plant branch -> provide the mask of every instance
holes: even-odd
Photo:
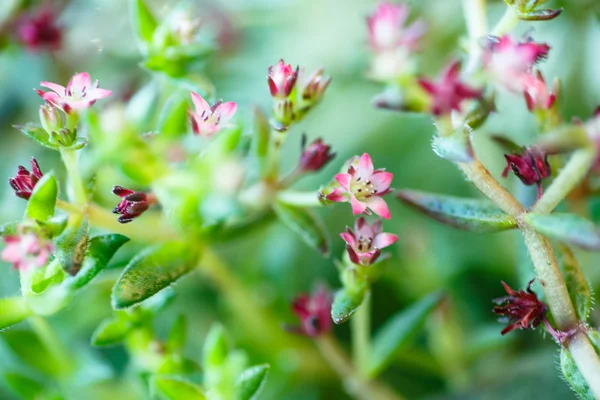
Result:
[[[509,32],[518,22],[520,20],[512,8],[512,7],[508,6],[504,14],[492,30],[491,34],[495,36],[502,36]]]
[[[474,72],[479,61],[482,50],[479,41],[479,39],[487,34],[488,30],[486,12],[486,0],[462,0],[465,20],[469,37],[469,57],[466,68],[464,70],[464,75],[469,75]]]
[[[402,400],[405,399],[387,386],[375,381],[367,380],[359,375],[353,367],[351,361],[332,336],[328,334],[316,337],[315,340],[317,347],[322,355],[332,367],[343,381],[346,391],[358,400]]]
[[[366,294],[362,304],[358,309],[353,317],[350,321],[351,325],[352,341],[352,351],[354,367],[362,377],[368,374],[369,359],[371,352],[371,335],[370,331],[371,323],[370,319],[371,307],[371,296],[369,290]]]
[[[77,159],[77,154],[75,150],[72,150],[61,148],[60,153],[68,175],[68,194],[70,199],[77,204],[81,205],[87,203],[87,192],[80,174]]]
[[[312,191],[309,192],[303,191],[286,190],[288,191],[282,191],[277,194],[277,199],[282,202],[291,205],[297,206],[314,207],[318,207],[322,205],[320,201],[318,192]]]

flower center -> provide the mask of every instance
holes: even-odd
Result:
[[[358,238],[357,245],[357,250],[360,252],[366,252],[371,250],[373,242],[373,238],[371,237],[365,237],[361,236]]]
[[[377,194],[378,191],[374,188],[374,186],[370,180],[364,180],[360,177],[352,180],[350,187],[351,192],[354,194],[357,199],[362,199],[369,198]]]

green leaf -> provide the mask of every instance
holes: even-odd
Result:
[[[148,46],[152,41],[154,32],[158,25],[156,20],[144,0],[130,0],[130,10],[133,28],[138,40]]]
[[[573,391],[583,400],[594,400],[595,398],[586,381],[577,367],[572,356],[567,348],[561,348],[560,353],[560,364],[563,376]]]
[[[177,93],[170,97],[161,113],[159,120],[159,131],[162,135],[173,138],[181,137],[188,132],[188,118],[187,113],[189,106],[186,98]]]
[[[368,368],[369,376],[374,376],[383,370],[390,362],[396,353],[409,344],[416,334],[423,326],[428,316],[435,308],[439,303],[442,298],[441,293],[434,293],[420,300],[406,309],[399,312],[389,320],[381,328],[374,337],[371,355]]]
[[[600,233],[592,222],[574,214],[562,213],[557,213],[548,215],[529,213],[524,218],[527,223],[537,231],[552,239],[588,250],[596,250],[600,249]]]
[[[218,324],[214,324],[209,331],[205,339],[203,349],[203,367],[207,370],[220,367],[225,363],[229,350],[222,326]]]
[[[59,236],[66,229],[68,220],[68,215],[59,215],[54,217],[43,223],[39,223],[40,227],[43,231],[45,236],[52,238]]]
[[[163,399],[170,400],[202,400],[206,399],[200,387],[192,383],[179,378],[164,376],[155,376],[152,380],[153,386],[156,392],[160,394]]]
[[[125,339],[127,335],[132,329],[133,325],[129,320],[126,315],[121,315],[117,314],[115,317],[111,317],[102,321],[96,330],[92,333],[91,344],[94,346],[102,347],[107,346],[112,346],[120,344]]]
[[[133,306],[154,295],[174,283],[177,279],[193,270],[199,258],[199,249],[195,246],[180,242],[171,242],[146,249],[133,258],[115,284],[112,294],[112,304],[115,309],[121,309]]]
[[[130,240],[121,234],[109,234],[93,237],[90,241],[81,268],[77,274],[73,277],[68,278],[65,283],[69,288],[78,289],[86,285],[102,270],[107,266],[110,260],[120,247]]]
[[[268,157],[270,137],[270,130],[271,128],[268,119],[259,107],[254,108],[254,116],[253,147],[259,166],[261,172],[261,176],[265,176],[268,171]]]
[[[0,299],[0,331],[24,320],[33,314],[24,298],[20,297],[12,297],[10,298],[6,298]]]
[[[44,222],[48,221],[54,215],[58,192],[57,182],[52,172],[51,172],[44,175],[37,183],[28,202],[25,214],[27,218]]]
[[[39,338],[36,334],[31,331],[16,329],[12,329],[4,332],[0,336],[15,355],[27,365],[40,372],[52,376],[56,376],[63,372],[57,367],[59,363],[53,354]]]
[[[14,125],[14,127],[20,130],[24,134],[39,144],[43,146],[54,150],[58,150],[58,145],[51,143],[50,138],[47,132],[41,127],[34,124],[29,123],[25,125]]]
[[[473,153],[468,136],[457,134],[448,137],[442,136],[438,136],[434,137],[432,144],[433,151],[441,158],[453,162],[469,162],[473,160]]]
[[[572,301],[575,306],[579,320],[584,322],[587,321],[590,315],[592,307],[592,296],[591,289],[577,259],[571,250],[565,246],[561,246],[563,274],[568,291]]]
[[[0,235],[1,237],[10,236],[16,235],[18,231],[18,227],[20,223],[20,221],[16,221],[12,222],[9,222],[5,223],[0,226]]]
[[[326,229],[320,220],[311,212],[307,209],[294,206],[278,201],[272,206],[279,219],[293,231],[300,235],[306,244],[315,249],[325,256],[329,255],[329,238]]]
[[[181,351],[185,345],[186,341],[187,333],[187,321],[185,315],[181,314],[175,321],[168,336],[167,345],[170,351]]]
[[[42,383],[18,372],[8,372],[3,375],[8,387],[12,390],[24,400],[35,400],[42,399],[45,389]]]
[[[505,214],[490,202],[482,200],[460,198],[456,197],[439,195],[413,190],[400,190],[397,195],[400,200],[438,221],[461,230],[484,233],[497,232],[517,227],[517,221],[513,218]]]
[[[56,240],[56,248],[55,255],[64,270],[74,276],[79,271],[82,265],[88,245],[89,235],[89,229],[87,220],[80,221],[79,216],[77,219],[72,221],[63,232]]]
[[[346,321],[354,314],[365,298],[366,290],[366,286],[364,290],[350,291],[346,289],[340,289],[335,295],[332,306],[331,315],[335,324],[340,324]]]
[[[251,367],[243,371],[235,383],[236,387],[236,400],[256,400],[262,389],[266,381],[269,369],[270,368],[268,364],[264,364]]]
[[[519,19],[527,21],[544,21],[551,20],[559,16],[563,10],[561,9],[554,10],[550,9],[535,10],[527,12],[518,12],[517,14]]]

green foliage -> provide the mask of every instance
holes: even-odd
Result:
[[[454,135],[446,137],[444,136],[437,136],[433,139],[432,146],[435,153],[440,157],[446,160],[456,162],[468,162],[472,161],[472,150],[468,138],[468,134],[466,135],[458,133]]]
[[[588,250],[595,250],[600,249],[600,234],[597,228],[592,222],[574,214],[558,213],[548,215],[540,214],[530,213],[525,216],[525,221],[536,230],[552,239]]]
[[[373,340],[372,351],[370,355],[370,363],[368,367],[369,375],[373,376],[379,373],[392,361],[394,355],[411,343],[411,339],[422,329],[427,317],[435,308],[443,297],[438,292],[425,297],[409,307],[399,312],[388,320],[379,330]]]
[[[10,298],[6,298],[0,299],[0,331],[18,323],[29,317],[32,313],[26,301],[21,297],[12,297]]]
[[[4,379],[10,388],[19,396],[24,400],[35,400],[42,399],[45,391],[44,384],[31,378],[26,375],[16,372],[9,372],[4,375]]]
[[[362,290],[352,291],[348,289],[341,289],[336,292],[332,305],[331,314],[334,323],[339,324],[345,322],[355,313],[362,303],[366,294],[366,287],[363,287]]]
[[[278,201],[273,206],[274,210],[281,221],[293,231],[299,235],[303,239],[306,244],[315,249],[325,256],[328,256],[330,247],[328,234],[322,222],[308,209],[294,206]]]
[[[492,204],[491,202],[483,200],[467,199],[449,196],[439,195],[413,190],[402,190],[398,192],[398,198],[405,203],[438,221],[458,229],[482,233],[497,232],[509,229],[513,229],[517,227],[517,223],[515,219],[505,214]]]
[[[130,13],[134,30],[140,44],[141,51],[147,51],[147,47],[152,41],[153,35],[158,25],[158,24],[152,13],[146,4],[144,0],[129,0],[130,9]]]
[[[189,108],[187,98],[178,93],[176,93],[169,98],[162,111],[159,120],[159,132],[166,137],[175,138],[183,136],[184,134],[188,132],[188,117],[187,113]]]
[[[57,238],[55,255],[64,270],[72,275],[76,275],[79,271],[82,265],[88,245],[89,237],[89,228],[87,220],[81,221],[81,217],[77,216],[75,218]]]
[[[268,171],[268,156],[271,128],[267,117],[260,108],[256,107],[254,110],[253,149],[258,163],[261,174],[264,177]]]
[[[29,200],[25,214],[27,218],[43,222],[47,221],[54,216],[55,209],[58,192],[58,185],[53,173],[49,172],[44,175],[36,184]]]
[[[248,368],[241,374],[236,382],[236,400],[256,400],[258,397],[266,381],[270,365],[264,364]]]
[[[200,387],[190,382],[184,380],[180,378],[176,378],[164,376],[155,376],[151,381],[156,392],[160,394],[165,400],[202,400],[206,399]]]
[[[115,316],[104,320],[94,332],[92,335],[91,340],[92,345],[99,347],[119,345],[132,330],[133,326],[127,315],[121,314],[116,314]]]
[[[49,149],[58,150],[59,148],[57,144],[52,142],[50,137],[46,131],[41,127],[34,124],[29,123],[25,125],[15,125],[14,127],[18,129],[26,136],[30,138],[39,144]]]
[[[112,295],[112,304],[115,309],[121,309],[133,306],[149,298],[169,286],[182,276],[193,270],[199,260],[200,249],[187,243],[179,242],[172,242],[149,248],[143,251],[131,260],[115,284]]]
[[[579,320],[583,321],[587,321],[590,316],[593,303],[592,300],[592,293],[588,282],[581,268],[577,259],[570,249],[563,246],[562,249],[562,265],[564,278],[572,301],[575,306]]]
[[[564,378],[571,388],[582,400],[594,400],[594,396],[589,387],[585,379],[577,367],[573,358],[568,349],[562,348],[560,351],[560,366]]]

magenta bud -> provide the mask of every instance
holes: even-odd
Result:
[[[524,148],[523,154],[504,155],[508,164],[501,176],[506,177],[511,169],[515,174],[524,184],[529,186],[535,184],[538,186],[539,196],[541,196],[541,181],[551,175],[551,168],[547,158],[549,155],[537,147],[534,146],[529,148]]]
[[[335,153],[330,153],[331,147],[323,142],[321,138],[319,138],[314,141],[307,147],[305,146],[306,136],[303,136],[302,153],[300,157],[298,168],[303,172],[314,171],[318,171],[322,168],[335,157]]]
[[[32,169],[31,174],[24,166],[18,166],[18,171],[15,177],[9,179],[9,183],[15,192],[16,196],[26,200],[30,198],[33,190],[38,181],[42,178],[43,175],[35,158],[31,158],[31,165]]]
[[[113,213],[122,215],[118,218],[118,222],[123,223],[131,222],[145,212],[152,204],[156,204],[156,197],[153,195],[124,188],[120,186],[113,186],[113,193],[122,198],[122,201],[113,209]]]
[[[331,330],[332,322],[330,314],[332,302],[332,297],[329,291],[324,286],[320,286],[309,295],[303,294],[297,296],[292,305],[292,311],[296,314],[300,321],[300,325],[293,327],[287,327],[287,331],[312,337],[324,334]]]
[[[494,307],[493,312],[509,320],[509,324],[500,333],[504,335],[516,329],[521,329],[534,328],[544,321],[547,308],[545,304],[540,301],[535,293],[531,289],[534,280],[531,280],[528,284],[526,291],[521,289],[517,292],[510,288],[505,282],[501,282],[508,295],[508,296],[493,300],[498,306]]]

